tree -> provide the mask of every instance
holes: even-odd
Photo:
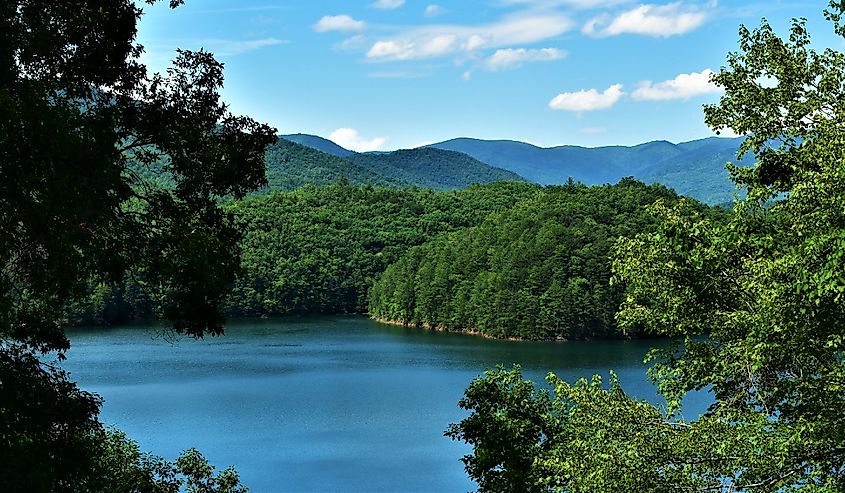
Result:
[[[35,353],[57,350],[61,356],[70,345],[63,331],[64,307],[84,295],[88,285],[118,282],[126,272],[144,272],[143,285],[175,330],[198,337],[222,333],[223,321],[218,306],[237,270],[239,230],[218,204],[225,197],[241,197],[265,184],[264,149],[275,140],[275,130],[248,118],[232,115],[219,99],[223,66],[208,52],[179,51],[167,73],[150,75],[138,60],[144,48],[135,43],[136,24],[143,11],[132,0],[18,0],[0,5],[0,286],[0,375],[0,413],[3,417],[0,475],[5,491],[84,491],[97,475],[88,458],[97,461],[102,435],[97,417],[99,402],[35,358]],[[163,180],[173,186],[165,189],[157,185]],[[170,0],[171,8],[183,1]]]
[[[237,229],[217,205],[222,196],[240,197],[264,184],[264,148],[275,140],[273,128],[230,114],[217,93],[223,82],[222,67],[209,52],[179,51],[168,73],[148,75],[138,60],[143,48],[135,43],[136,23],[142,12],[133,2],[20,0],[0,6],[0,60],[0,173],[0,258],[6,259],[0,271],[0,334],[40,350],[67,349],[67,341],[61,329],[62,305],[78,296],[91,280],[116,281],[133,266],[147,272],[146,286],[160,295],[161,311],[177,330],[196,335],[220,333],[223,322],[216,308],[237,267]],[[163,175],[174,183],[173,190],[162,190],[143,177],[151,174]],[[169,2],[175,8],[181,1]]]
[[[726,91],[718,105],[705,106],[705,120],[713,129],[727,129],[747,136],[740,152],[754,154],[758,162],[752,169],[730,168],[736,181],[748,189],[748,199],[737,203],[729,220],[721,225],[697,214],[687,205],[654,204],[650,209],[660,220],[659,229],[616,242],[614,265],[615,281],[627,283],[627,299],[617,317],[623,329],[641,328],[679,341],[671,349],[652,352],[650,374],[668,403],[667,412],[626,397],[615,382],[609,390],[590,384],[555,385],[555,400],[543,417],[563,424],[551,439],[559,445],[534,457],[535,478],[550,490],[575,491],[703,491],[828,492],[845,490],[845,332],[845,209],[845,55],[831,49],[814,52],[803,19],[794,19],[788,40],[779,38],[765,21],[756,30],[740,29],[739,52],[728,55],[728,64],[712,79]],[[674,419],[684,392],[709,388],[716,400],[704,415],[689,423]],[[838,34],[845,35],[842,19],[845,2],[831,2],[826,14]],[[571,389],[589,389],[590,399],[580,399]],[[459,438],[467,438],[467,428],[461,424]]]

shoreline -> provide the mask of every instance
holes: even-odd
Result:
[[[477,329],[469,328],[458,329],[456,330],[446,328],[441,325],[419,324],[412,324],[385,318],[366,315],[370,320],[389,325],[400,327],[439,332],[470,335],[491,340],[519,342],[566,342],[570,340],[565,338],[531,339],[522,338],[517,336],[497,337],[482,332]]]

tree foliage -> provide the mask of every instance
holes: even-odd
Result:
[[[371,291],[369,312],[373,316],[407,324],[452,330],[474,330],[493,337],[516,337],[528,339],[580,338],[618,335],[613,317],[623,299],[623,287],[610,285],[610,252],[616,238],[653,229],[655,221],[644,208],[658,199],[670,204],[678,201],[677,195],[660,185],[647,186],[631,178],[612,186],[590,187],[574,183],[564,186],[543,188],[542,192],[504,212],[490,216],[478,226],[440,237],[411,250],[388,268]],[[696,203],[697,208],[704,212],[707,208]]]
[[[380,274],[411,247],[425,242],[443,233],[477,225],[489,214],[507,209],[538,192],[539,187],[523,183],[499,183],[452,192],[436,192],[421,189],[401,190],[355,186],[339,183],[326,188],[306,187],[291,193],[267,196],[231,204],[229,208],[245,226],[243,271],[226,303],[229,313],[240,315],[275,315],[295,313],[364,313],[367,309],[368,292]]]
[[[264,148],[275,139],[273,128],[230,114],[217,93],[222,84],[222,66],[208,52],[179,51],[167,73],[149,75],[137,59],[143,49],[134,42],[141,9],[132,2],[66,2],[23,0],[0,6],[0,60],[0,258],[5,259],[0,272],[0,333],[42,350],[68,348],[61,326],[63,304],[77,297],[91,278],[112,282],[134,267],[146,271],[145,287],[166,301],[165,314],[176,329],[195,335],[221,332],[222,319],[217,308],[237,268],[237,229],[217,204],[222,196],[240,197],[264,184]],[[161,164],[174,183],[172,191],[149,185],[129,164],[143,167]]]
[[[616,242],[613,268],[617,279],[628,284],[628,294],[617,319],[623,328],[642,327],[653,333],[674,337],[680,342],[667,350],[651,352],[651,374],[667,402],[667,412],[623,396],[616,382],[608,389],[597,383],[568,385],[552,379],[556,394],[547,411],[539,405],[541,419],[559,424],[537,442],[542,450],[533,456],[532,471],[524,489],[540,487],[540,491],[689,491],[832,492],[845,490],[845,389],[845,337],[842,329],[845,318],[845,165],[845,55],[832,49],[813,51],[804,20],[796,19],[786,40],[777,36],[765,21],[755,30],[740,28],[740,49],[713,79],[727,91],[718,104],[705,107],[705,120],[714,129],[728,128],[747,136],[741,151],[754,153],[759,160],[753,169],[731,168],[734,178],[748,190],[748,199],[737,203],[729,220],[719,223],[693,212],[685,205],[655,205],[651,210],[659,220],[658,229]],[[685,391],[709,389],[716,401],[702,417],[689,423],[672,419]],[[453,430],[453,436],[484,445],[502,435],[498,430],[476,436],[464,421]],[[826,13],[839,35],[845,35],[841,22],[845,2],[832,2]],[[472,417],[488,408],[471,402]],[[492,373],[486,380],[518,377]]]

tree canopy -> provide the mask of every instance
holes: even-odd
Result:
[[[476,449],[466,460],[473,478],[519,473],[520,491],[695,491],[828,492],[845,490],[845,389],[845,333],[845,211],[845,55],[832,49],[813,51],[804,20],[796,19],[786,39],[779,37],[765,21],[757,29],[739,29],[739,49],[713,79],[726,90],[719,103],[705,107],[705,120],[713,129],[727,129],[747,136],[741,152],[753,152],[759,160],[753,169],[731,168],[735,179],[748,190],[748,199],[737,203],[729,220],[720,224],[694,213],[685,204],[652,206],[659,223],[657,230],[617,241],[613,267],[617,280],[627,282],[628,294],[617,319],[622,327],[638,327],[679,340],[673,348],[651,353],[651,373],[667,403],[666,411],[628,397],[614,381],[609,389],[595,380],[568,385],[550,376],[555,396],[536,394],[524,389],[517,370],[492,372],[471,386],[463,403],[473,414],[450,430],[451,436],[471,442]],[[513,463],[513,456],[485,462],[491,447],[524,422],[540,431],[519,436],[533,445],[531,463]],[[691,422],[674,419],[685,391],[708,389],[716,399],[705,415]],[[516,413],[515,406],[537,411],[504,427],[480,430],[471,426],[483,416]],[[845,35],[842,19],[845,2],[831,2],[826,14],[838,34]],[[516,391],[526,395],[528,403],[509,400]],[[480,485],[482,491],[505,491],[501,487]]]
[[[176,329],[195,335],[221,332],[222,320],[217,307],[237,267],[237,232],[230,218],[217,206],[220,197],[239,197],[265,184],[264,148],[275,139],[273,128],[230,113],[217,93],[223,82],[222,65],[208,52],[180,51],[165,74],[148,74],[138,58],[143,48],[135,43],[136,22],[143,11],[133,2],[78,2],[24,0],[4,3],[0,10],[0,60],[0,223],[0,258],[5,259],[0,274],[0,333],[41,350],[68,348],[61,328],[62,304],[78,295],[91,278],[114,280],[133,267],[144,267],[145,285],[167,299],[166,315]],[[174,184],[172,191],[151,186],[129,167],[130,162],[142,167],[161,163]]]
[[[542,188],[532,197],[507,210],[490,216],[477,226],[442,236],[410,250],[387,269],[370,292],[370,315],[404,324],[460,331],[476,331],[492,337],[515,337],[527,339],[562,339],[619,336],[613,316],[623,300],[623,286],[610,286],[610,251],[617,237],[628,236],[655,228],[655,219],[644,210],[646,206],[658,200],[672,205],[680,199],[675,193],[659,185],[647,185],[632,179],[624,179],[615,185],[589,187],[574,183],[563,186]],[[715,216],[719,212],[696,203],[692,207]]]

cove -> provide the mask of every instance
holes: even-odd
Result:
[[[152,326],[138,326],[68,330],[72,345],[64,365],[81,387],[104,397],[101,420],[125,431],[145,449],[171,460],[188,447],[197,447],[218,469],[234,464],[251,492],[464,492],[474,489],[459,459],[469,448],[442,436],[445,428],[465,415],[456,405],[472,378],[499,364],[521,363],[525,376],[540,383],[549,370],[569,380],[615,369],[627,393],[659,403],[653,386],[647,379],[642,359],[654,341],[517,342],[391,326],[359,317],[306,317],[262,320],[231,320],[224,336],[200,341],[168,336]],[[686,416],[697,416],[709,400],[705,393],[685,399]]]

